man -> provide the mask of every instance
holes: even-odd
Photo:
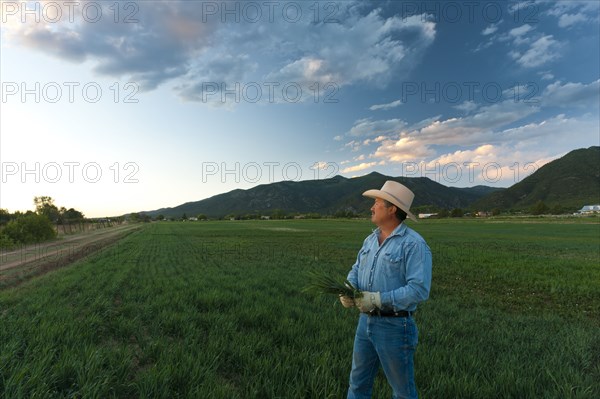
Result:
[[[362,297],[355,299],[341,295],[340,300],[345,307],[358,307],[360,314],[355,339],[348,399],[371,398],[374,379],[381,365],[393,392],[393,398],[418,398],[414,378],[413,356],[418,340],[418,329],[412,316],[418,303],[427,299],[430,292],[432,260],[430,249],[422,237],[403,223],[407,216],[416,221],[410,210],[414,195],[408,188],[395,181],[386,181],[381,190],[368,190],[362,195],[376,199],[371,210],[371,221],[378,227],[364,241],[356,261],[348,275],[348,280],[363,293]]]

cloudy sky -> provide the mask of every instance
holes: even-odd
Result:
[[[295,1],[154,1],[2,2],[0,135],[2,174],[0,206],[11,211],[33,209],[33,196],[52,195],[58,206],[73,207],[92,217],[174,206],[236,189],[285,180],[323,179],[338,174],[350,178],[375,171],[392,176],[427,177],[449,186],[467,187],[480,184],[507,187],[523,179],[544,164],[576,148],[600,145],[600,106],[599,1],[563,1],[485,2],[383,1],[307,2]]]

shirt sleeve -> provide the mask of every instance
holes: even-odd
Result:
[[[360,265],[360,254],[362,253],[364,246],[359,250],[359,251],[355,262],[348,274],[347,276],[347,280],[356,288],[358,287],[358,269]]]
[[[432,257],[430,249],[425,242],[415,242],[414,244],[405,246],[406,281],[406,285],[397,289],[390,291],[381,293],[382,308],[393,308],[394,311],[405,310],[414,310],[419,302],[426,300],[429,296],[431,283]]]
[[[357,255],[356,260],[347,276],[347,280],[356,288],[359,288],[359,281],[358,275],[359,277],[360,256],[369,245],[369,240],[372,236],[371,234],[365,238],[361,247]]]

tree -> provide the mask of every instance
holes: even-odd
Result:
[[[75,208],[70,208],[66,211],[64,207],[60,209],[62,210],[61,215],[63,220],[68,221],[74,221],[78,222],[84,220],[84,216],[81,212],[74,209]]]
[[[451,210],[450,216],[454,218],[457,217],[463,217],[464,213],[462,209],[458,208],[455,208]]]
[[[32,214],[26,214],[9,222],[2,232],[14,242],[25,244],[36,243],[51,239],[56,237],[56,233],[50,220],[46,216],[30,213]]]
[[[559,215],[565,213],[565,211],[563,207],[561,205],[557,204],[553,207],[552,206],[551,213],[554,215]]]
[[[0,232],[0,249],[12,249],[15,245],[14,241],[3,232]]]
[[[47,196],[42,196],[38,197],[34,197],[34,202],[36,209],[36,214],[46,216],[51,222],[55,223],[60,217],[60,212],[58,208],[54,205],[54,201],[51,197]]]
[[[530,213],[534,215],[539,215],[548,213],[549,209],[547,205],[542,201],[538,200],[534,206],[530,208]]]
[[[202,214],[198,214],[197,217],[198,220],[206,220],[208,219],[206,215],[201,213]]]
[[[272,211],[271,217],[274,219],[285,219],[285,215],[286,216],[284,211],[280,209],[276,209]]]
[[[357,217],[357,215],[353,208],[346,208],[345,209],[341,209],[335,212],[333,216],[335,217],[333,218],[352,218]]]
[[[439,210],[437,217],[440,218],[447,218],[449,215],[449,211],[445,208],[443,208]]]
[[[9,210],[5,209],[0,208],[0,225],[3,225],[7,223],[12,219],[11,214],[7,211]]]

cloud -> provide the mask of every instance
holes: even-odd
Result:
[[[377,144],[389,139],[388,135],[380,135],[374,138],[369,138],[362,140],[352,140],[343,146],[349,148],[352,152],[356,152],[369,145],[373,144]],[[365,159],[364,154],[354,158],[354,161],[359,161]],[[373,125],[379,124],[377,120]],[[384,121],[384,125],[389,121]],[[358,124],[361,121],[357,121]],[[348,133],[345,134],[348,135]]]
[[[435,121],[417,131],[403,133],[406,135],[414,135],[419,137],[419,140],[433,144],[463,144],[468,143],[472,145],[498,140],[500,138],[493,138],[493,130],[511,124],[537,112],[538,108],[509,100],[479,108],[478,112],[465,117],[454,118],[450,118],[443,121]]]
[[[457,109],[466,113],[470,113],[478,108],[478,105],[473,101],[464,101],[463,103],[453,107],[453,108]]]
[[[349,148],[352,152],[356,152],[360,150],[362,146],[361,147],[361,142],[359,141],[352,140],[343,146]]]
[[[502,24],[503,20],[500,20],[499,22],[491,24],[482,31],[481,33],[483,36],[487,36],[492,34],[496,32],[501,24]]]
[[[581,13],[576,13],[578,14],[564,14],[559,17],[558,25],[562,28],[569,27],[578,23],[587,21],[588,17]]]
[[[74,17],[72,23],[67,16],[71,14],[69,9],[61,3],[53,3],[61,9],[62,18],[55,23],[43,17],[37,23],[34,18],[28,18],[25,23],[13,24],[3,31],[11,42],[72,62],[82,63],[89,60],[97,74],[120,77],[126,75],[132,80],[137,82],[143,90],[151,90],[167,80],[186,74],[188,61],[209,45],[209,39],[216,28],[216,24],[208,22],[203,24],[200,12],[201,8],[185,2],[139,2],[130,23],[123,22],[115,23],[110,3],[96,2],[79,2],[72,13]],[[87,14],[82,11],[88,3],[102,8],[101,15],[106,16],[95,22],[83,18]]]
[[[347,167],[341,170],[341,173],[350,173],[359,171],[367,169],[377,165],[377,162],[371,162],[367,163],[361,163],[357,165],[349,167]]]
[[[434,146],[478,146],[488,144],[500,143],[514,139],[508,135],[497,134],[497,130],[514,123],[537,112],[539,108],[508,100],[503,102],[479,108],[477,112],[469,116],[449,118],[445,120],[439,120],[439,116],[427,119],[415,125],[414,129],[401,129],[395,134],[390,134],[390,138],[382,141],[372,156],[380,159],[392,162],[399,162],[423,159],[437,155]],[[355,126],[362,126],[366,120],[359,120]],[[371,124],[383,123],[388,121],[367,121]]]
[[[378,120],[373,121],[371,118],[364,118],[356,121],[354,125],[346,134],[347,136],[356,137],[364,137],[398,133],[406,126],[406,122],[400,119]]]
[[[522,36],[533,29],[531,25],[527,24],[525,24],[519,27],[515,28],[514,28],[509,31],[509,35],[513,37],[520,37]]]
[[[509,57],[517,62],[517,64],[525,68],[533,68],[538,67],[556,60],[561,57],[561,51],[564,45],[552,36],[539,32],[530,24],[523,24],[497,36],[499,42],[506,42],[512,46],[508,52]],[[509,9],[518,14],[527,10],[527,14],[538,9],[540,5],[532,2],[525,2],[514,6],[510,6]],[[487,47],[481,43],[475,51]]]
[[[287,26],[269,34],[278,42],[272,47],[279,48],[282,42],[293,42],[294,46],[288,55],[291,59],[285,63],[278,69],[268,73],[267,78],[276,81],[290,81],[307,83],[333,81],[340,87],[361,82],[383,87],[392,79],[402,75],[414,68],[426,48],[430,46],[435,37],[435,23],[428,21],[421,16],[413,16],[403,19],[398,16],[383,17],[381,10],[375,9],[364,15],[358,14],[349,7],[349,16],[338,24],[314,24]],[[303,54],[299,58],[296,54]]]
[[[337,164],[332,162],[322,161],[318,161],[311,165],[310,169],[317,170],[324,170],[333,169],[336,173],[338,169],[338,168]]]
[[[494,33],[498,30],[498,27],[495,25],[491,25],[482,31],[482,35],[486,36]]]
[[[267,81],[286,82],[293,82],[300,83],[302,86],[307,87],[315,83],[326,84],[330,82],[344,82],[346,78],[332,67],[331,61],[323,58],[318,58],[314,56],[306,56],[287,64],[278,71],[271,73],[267,76]]]
[[[381,158],[386,161],[391,162],[398,162],[409,161],[417,159],[423,159],[435,155],[435,151],[431,149],[428,145],[418,138],[408,137],[402,137],[397,140],[385,140],[382,144],[375,152],[373,156],[377,158]]]
[[[548,106],[571,107],[575,106],[582,107],[589,107],[597,111],[600,104],[600,79],[588,84],[576,83],[568,83],[562,84],[558,81],[547,86],[542,94],[542,100],[544,104]]]
[[[484,36],[488,37],[486,41],[479,43],[476,48],[472,51],[475,53],[488,48],[492,46],[501,36],[501,35],[495,33],[499,30],[500,25],[505,21],[501,20],[496,23],[493,23],[486,27],[481,33]]]
[[[517,63],[526,68],[532,68],[540,66],[560,58],[560,54],[561,44],[554,39],[552,35],[546,35],[541,37],[532,43],[528,50],[523,53],[516,51],[512,51],[508,54],[517,61]]]
[[[523,37],[527,34],[527,33],[533,30],[532,26],[528,24],[525,24],[521,26],[516,28],[511,29],[508,33],[508,36],[514,40],[515,44],[520,44],[525,43],[529,41],[528,39]]]
[[[228,89],[236,83],[262,82],[297,83],[302,89],[302,100],[312,99],[315,93],[322,96],[343,86],[361,84],[384,88],[391,80],[400,78],[413,70],[435,39],[437,25],[425,16],[416,15],[405,18],[384,15],[383,11],[372,3],[351,1],[338,3],[335,16],[339,23],[316,23],[312,2],[294,2],[300,9],[301,19],[293,22],[285,18],[280,3],[271,5],[280,8],[271,13],[265,3],[254,3],[262,10],[262,19],[258,22],[248,21],[249,16],[240,11],[230,15],[223,14],[223,10],[243,10],[242,2],[226,2],[151,1],[131,3],[138,7],[135,15],[136,23],[114,23],[113,18],[103,18],[96,23],[88,23],[80,17],[72,23],[66,17],[57,23],[8,23],[2,26],[3,38],[22,46],[49,54],[60,59],[78,63],[89,62],[96,73],[136,81],[143,90],[151,90],[170,80],[182,98],[189,101],[202,101],[206,82],[225,83]],[[91,2],[103,8],[103,15],[112,16],[111,3]],[[216,14],[207,14],[207,5],[218,8]],[[334,86],[322,87],[330,82]]]
[[[558,145],[565,145],[569,148],[584,146],[593,135],[593,125],[598,125],[598,121],[588,117],[568,118],[562,113],[551,118],[549,118],[537,123],[530,123],[516,127],[503,130],[497,135],[503,137],[502,142],[510,144],[516,148],[539,147],[539,139],[543,137],[545,146],[550,147]]]
[[[369,109],[374,111],[375,110],[388,110],[399,106],[403,104],[401,100],[396,100],[394,101],[389,103],[376,105],[371,106]]]
[[[499,186],[510,186],[520,181],[537,170],[545,164],[564,154],[550,156],[542,150],[524,151],[517,151],[509,145],[492,145],[487,144],[468,150],[460,150],[442,155],[429,161],[405,169],[413,174],[423,175],[443,184],[451,184],[459,182],[463,185],[475,185],[479,184]]]
[[[532,8],[533,7],[535,7],[535,1],[533,0],[526,0],[522,1],[512,2],[508,3],[508,9],[510,13],[515,14],[515,19],[518,14],[516,13],[521,13]]]
[[[470,150],[460,150],[450,153],[443,154],[426,163],[431,166],[438,164],[446,165],[452,163],[461,164],[471,162],[488,162],[496,159],[499,157],[493,152],[499,148],[489,144],[484,144]]]
[[[379,136],[373,139],[367,139],[363,140],[362,144],[360,145],[365,146],[372,144],[373,143],[378,143],[388,139],[390,138],[386,136]]]
[[[558,26],[562,28],[569,28],[577,24],[593,23],[597,24],[599,20],[600,4],[596,1],[582,1],[571,0],[567,1],[549,1],[543,2],[550,5],[550,8],[543,14],[558,17]]]
[[[429,125],[434,122],[439,121],[442,115],[437,115],[422,120],[412,125],[405,129],[405,130],[410,131],[415,131]]]
[[[478,44],[478,46],[473,50],[471,51],[475,52],[478,52],[487,48],[491,47],[494,43],[494,39],[493,37],[488,40],[488,41]]]
[[[413,177],[428,177],[443,184],[467,186],[478,184],[509,186],[521,180],[548,162],[562,155],[571,149],[598,145],[597,133],[600,128],[596,113],[570,118],[560,114],[535,123],[528,123],[513,128],[495,129],[478,135],[479,140],[472,141],[472,136],[466,135],[451,141],[458,149],[438,154],[432,146],[451,142],[446,140],[433,141],[431,136],[416,134],[402,137],[397,141],[390,140],[375,151],[373,157],[399,165],[403,175]],[[544,145],[539,145],[543,139]]]

